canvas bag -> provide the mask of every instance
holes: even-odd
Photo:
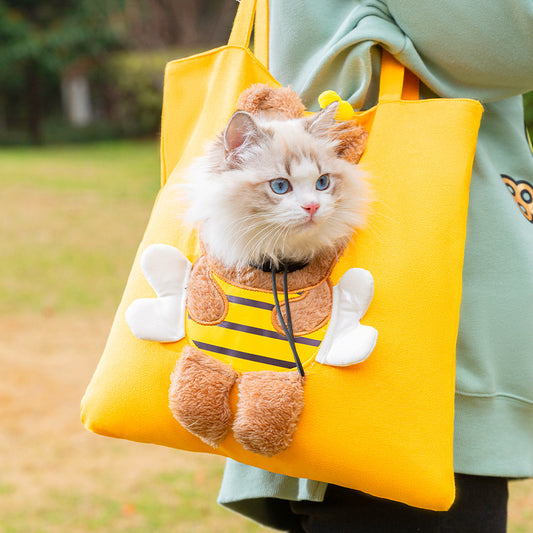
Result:
[[[361,164],[370,175],[376,199],[368,225],[342,257],[331,275],[334,285],[351,266],[365,268],[374,275],[375,295],[363,321],[379,331],[378,345],[364,363],[344,368],[315,364],[306,370],[305,406],[291,447],[281,454],[268,458],[244,450],[231,434],[215,450],[182,428],[168,409],[169,378],[185,342],[161,343],[140,340],[133,336],[125,320],[125,311],[136,298],[155,296],[140,269],[140,255],[153,242],[174,245],[192,262],[199,254],[197,236],[176,218],[177,187],[183,169],[202,151],[204,143],[222,129],[233,112],[238,95],[253,82],[280,86],[248,47],[256,5],[255,0],[241,0],[228,46],[170,63],[166,67],[162,125],[162,186],[133,266],[102,357],[82,401],[82,421],[88,429],[99,434],[193,451],[219,454],[273,472],[334,483],[418,507],[446,511],[454,500],[453,443],[455,348],[458,327],[469,183],[482,107],[475,101],[458,99],[417,100],[417,84],[393,58],[384,53],[379,102],[373,109],[355,115],[370,133]],[[266,1],[257,0],[256,50],[266,62],[267,10]],[[234,410],[238,397],[235,390],[231,400]]]

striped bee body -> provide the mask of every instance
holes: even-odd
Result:
[[[226,312],[224,318],[215,325],[200,324],[187,313],[186,326],[187,335],[191,343],[199,349],[217,359],[229,364],[238,372],[243,372],[267,370],[288,371],[296,368],[293,354],[286,336],[275,325],[274,317],[276,312],[273,292],[233,285],[212,273],[213,279],[218,284],[226,300]],[[313,331],[294,337],[299,358],[304,366],[312,362],[318,351],[328,326],[327,321]],[[289,302],[303,298],[306,291],[289,292]],[[283,302],[283,295],[279,293],[279,299]]]

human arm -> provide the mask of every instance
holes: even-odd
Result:
[[[483,102],[499,100],[533,90],[533,2],[529,0],[500,0],[496,2],[452,0],[431,0],[427,2],[412,0],[330,0],[326,2],[319,0],[271,0],[270,51],[271,72],[284,84],[290,84],[301,96],[305,104],[312,107],[322,91],[333,88],[357,108],[374,105],[377,97],[377,76],[379,69],[379,45],[386,48],[418,76],[433,93],[443,97],[476,98]]]
[[[387,0],[389,11],[395,22],[406,36],[406,45],[402,54],[411,56],[414,70],[420,69],[422,78],[435,87],[435,92],[459,96],[468,91],[468,95],[483,101],[499,100],[527,92],[533,89],[533,2],[529,0],[500,0],[493,2],[478,0],[432,0],[428,2],[418,2],[414,0]]]

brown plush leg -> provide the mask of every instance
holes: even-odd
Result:
[[[283,372],[265,371],[244,373],[239,380],[239,401],[233,429],[236,438],[246,450],[269,457],[277,454],[288,448],[291,444],[296,427],[304,405],[304,396],[303,389],[304,379],[296,372],[287,373]]]
[[[231,367],[209,356],[192,346],[186,346],[171,376],[171,383],[169,391],[169,406],[175,418],[186,429],[211,446],[216,447],[223,441],[230,429],[232,417],[229,402],[229,393],[238,375]]]

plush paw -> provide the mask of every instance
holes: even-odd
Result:
[[[229,400],[230,392],[238,376],[237,372],[230,366],[209,356],[192,346],[186,346],[171,376],[171,384],[169,390],[169,407],[174,417],[183,427],[209,445],[216,447],[225,439],[231,427],[232,415]]]
[[[144,252],[141,258],[141,268],[146,278],[156,293],[157,298],[144,298],[135,300],[128,308],[126,312],[126,320],[133,334],[140,339],[164,342],[175,342],[185,336],[185,304],[186,296],[185,291],[186,281],[191,271],[191,264],[183,254],[173,246],[162,244],[155,244],[148,247]]]
[[[288,448],[292,442],[297,425],[304,406],[304,379],[297,372],[285,372],[261,371],[243,373],[239,381],[239,400],[233,428],[235,438],[246,450],[269,457],[279,454]]]

